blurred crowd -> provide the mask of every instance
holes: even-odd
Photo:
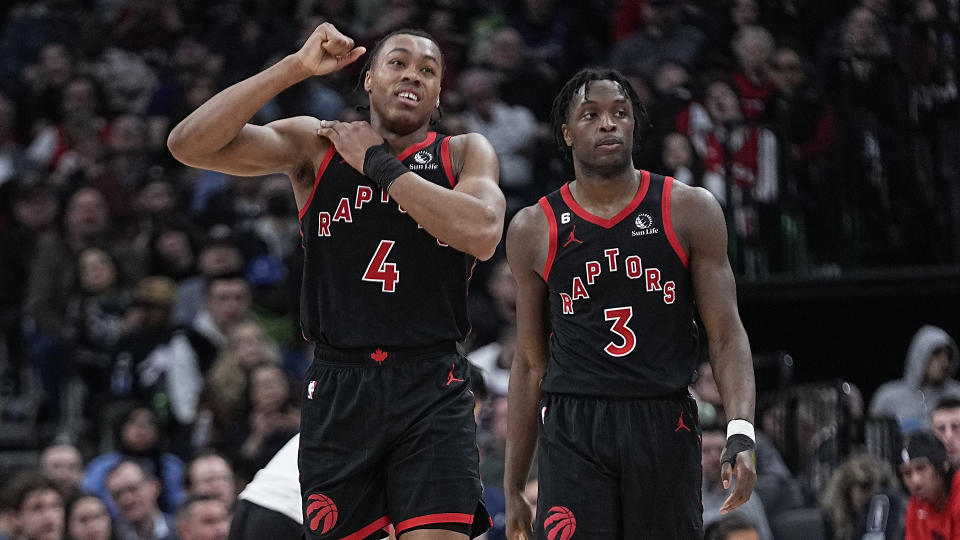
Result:
[[[183,167],[165,149],[168,130],[213,94],[292,53],[321,21],[329,21],[365,46],[398,27],[421,27],[436,37],[444,52],[443,90],[435,130],[446,133],[481,132],[497,150],[509,215],[572,178],[549,128],[552,99],[566,79],[584,65],[610,64],[627,74],[652,118],[634,157],[639,166],[710,190],[725,208],[733,267],[741,281],[776,275],[832,275],[851,268],[960,262],[960,97],[957,89],[959,0],[523,0],[36,0],[3,4],[0,19],[0,538],[221,538],[222,526],[192,532],[192,523],[224,523],[239,489],[298,430],[300,379],[312,355],[297,326],[301,262],[296,205],[286,176],[243,178]],[[936,430],[953,467],[960,465],[960,418],[952,429],[932,423],[936,408],[959,398],[957,343],[940,328],[923,327],[906,353],[904,380],[882,387],[867,407],[853,380],[790,387],[788,357],[758,359],[759,492],[737,521],[718,520],[723,490],[716,484],[725,418],[707,362],[692,389],[700,401],[704,451],[704,508],[712,539],[751,527],[764,540],[818,527],[824,538],[859,538],[876,496],[886,497],[892,532],[915,490],[903,453],[913,434]],[[500,521],[487,537],[502,538],[502,478],[509,370],[515,343],[515,284],[502,255],[478,267],[469,293],[473,330],[464,348],[485,375],[489,396],[481,406],[479,438],[487,502]],[[329,76],[305,81],[283,92],[256,114],[257,124],[297,114],[351,120],[364,118],[364,95],[357,87],[358,65]],[[929,440],[917,449],[936,469],[939,448]]]

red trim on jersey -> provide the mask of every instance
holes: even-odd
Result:
[[[456,186],[457,180],[454,175],[452,167],[452,163],[449,146],[450,137],[445,137],[441,143],[441,158],[444,170],[451,187],[452,188]]]
[[[685,268],[689,269],[688,261],[688,257],[679,240],[673,227],[671,211],[671,196],[674,179],[671,177],[666,177],[661,198],[663,222],[667,239],[683,264]]]
[[[563,185],[561,189],[561,194],[564,201],[571,210],[584,220],[607,229],[612,228],[635,210],[643,200],[649,187],[650,181],[650,173],[645,170],[641,170],[641,182],[635,196],[622,210],[612,217],[608,219],[601,218],[589,212],[579,205],[572,195],[569,189],[569,183]]]
[[[322,161],[318,170],[313,188],[305,204],[300,210],[298,214],[298,220],[302,221],[303,217],[307,212],[314,197],[318,185],[321,178],[336,152],[335,146],[331,144]]]
[[[423,141],[416,143],[409,147],[396,157],[398,160],[402,161],[414,153],[432,144],[436,140],[437,133],[432,131],[427,133],[426,137]]]
[[[342,538],[341,540],[363,540],[378,530],[382,529],[390,524],[390,518],[387,516],[383,516],[369,525],[353,533]]]
[[[441,523],[451,523],[472,524],[474,520],[473,514],[457,513],[439,513],[412,518],[401,522],[395,526],[395,533],[399,536],[402,532],[411,528],[426,525]]]
[[[545,214],[548,222],[549,228],[548,254],[543,269],[543,280],[547,281],[556,255],[558,242],[557,238],[558,234],[558,227],[555,214],[549,202],[545,197],[541,197],[539,203]]]

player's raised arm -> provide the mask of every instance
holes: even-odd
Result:
[[[311,76],[328,74],[353,62],[365,52],[364,47],[355,47],[352,39],[342,34],[331,24],[323,23],[314,30],[301,49],[261,72],[218,93],[177,125],[168,136],[168,146],[174,157],[187,165],[241,175],[253,175],[281,172],[291,174],[306,162],[322,154],[327,142],[316,136],[317,120],[307,117],[284,119],[262,126],[255,126],[247,123],[262,106],[285,89]]]
[[[738,312],[735,281],[727,253],[727,233],[723,214],[719,204],[710,193],[702,189],[676,185],[672,204],[681,234],[688,242],[691,274],[698,308],[708,336],[710,359],[717,385],[724,403],[724,408],[729,421],[727,445],[721,472],[725,489],[730,486],[732,473],[737,475],[736,488],[724,503],[721,512],[725,513],[745,503],[749,498],[756,481],[753,426],[755,405],[755,386],[752,360],[748,338]]]
[[[507,236],[507,257],[518,285],[516,304],[517,328],[517,340],[516,353],[512,364],[508,395],[509,405],[504,481],[506,501],[506,535],[511,540],[532,540],[532,511],[523,494],[537,442],[538,424],[538,405],[541,395],[539,385],[548,364],[549,309],[548,287],[540,273],[547,256],[548,240],[548,228],[545,216],[538,206],[530,206],[520,211],[511,223]]]

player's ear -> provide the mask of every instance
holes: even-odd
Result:
[[[363,84],[365,92],[369,93],[371,88],[371,75],[372,67],[367,70],[364,76],[364,84]]]
[[[564,139],[568,147],[572,147],[573,140],[568,128],[567,124],[562,124],[561,127]]]

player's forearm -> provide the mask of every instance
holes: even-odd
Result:
[[[745,333],[741,327],[739,332],[732,332],[724,338],[717,339],[715,343],[711,343],[710,350],[711,362],[716,383],[723,401],[725,413],[728,419],[739,418],[753,422],[755,409],[755,381],[752,361],[749,344]]]
[[[171,132],[168,138],[168,147],[173,155],[181,161],[188,162],[195,156],[209,156],[222,149],[238,135],[243,127],[263,105],[284,90],[308,77],[309,73],[294,56],[290,55],[263,71],[223,90],[208,100],[178,124]]]
[[[529,369],[516,369],[516,364],[511,371],[508,394],[509,405],[504,477],[504,492],[509,497],[523,493],[534,455],[538,434],[537,409],[541,394],[539,387],[541,375]]]
[[[440,187],[421,178],[414,173],[406,173],[396,180],[390,188],[390,197],[399,203],[404,210],[432,236],[458,250],[473,255],[482,260],[488,260],[493,254],[500,241],[503,229],[503,208],[497,208],[495,202],[491,203],[469,194]]]

